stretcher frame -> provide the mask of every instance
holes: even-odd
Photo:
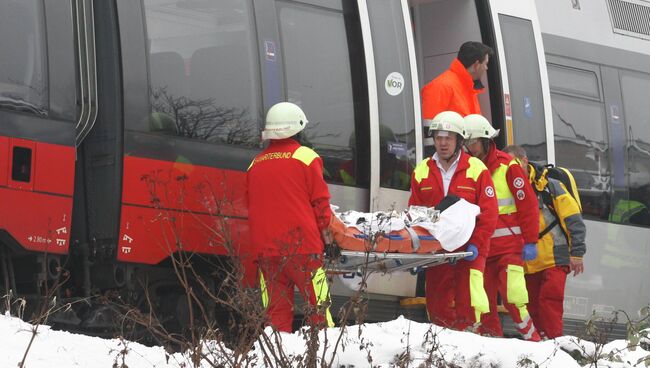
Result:
[[[340,255],[333,259],[326,260],[326,268],[328,273],[335,274],[355,273],[366,274],[376,273],[389,274],[394,272],[405,271],[416,273],[421,270],[430,267],[434,267],[446,263],[453,263],[467,256],[473,255],[471,252],[444,252],[428,254],[402,253],[370,252],[341,250]]]

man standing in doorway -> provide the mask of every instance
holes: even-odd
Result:
[[[446,195],[454,195],[479,206],[481,211],[477,217],[474,231],[466,246],[460,249],[473,253],[454,265],[446,264],[426,269],[425,294],[428,314],[431,321],[440,326],[461,330],[474,329],[480,321],[481,314],[488,312],[488,301],[483,286],[483,275],[486,257],[489,251],[489,239],[495,228],[497,217],[497,204],[494,187],[489,172],[481,161],[469,155],[462,150],[463,141],[465,134],[463,119],[457,112],[445,111],[437,115],[430,124],[429,134],[433,135],[436,153],[418,164],[411,177],[411,196],[408,204],[432,207],[437,206]]]
[[[270,324],[280,331],[291,332],[293,319],[294,285],[311,308],[307,313],[311,326],[334,326],[328,307],[329,299],[328,285],[323,265],[324,242],[330,244],[331,238],[328,227],[331,217],[328,188],[323,178],[323,164],[321,158],[311,149],[300,144],[301,132],[308,122],[305,113],[294,103],[282,102],[270,108],[267,114],[265,129],[262,133],[262,138],[271,140],[269,146],[253,160],[248,170],[247,179],[249,220],[251,240],[260,255],[259,265],[262,296]]]
[[[478,94],[484,90],[481,80],[488,68],[488,63],[493,51],[490,47],[479,42],[466,42],[461,45],[456,58],[452,62],[449,68],[422,88],[422,111],[423,119],[431,119],[442,111],[455,111],[463,117],[470,114],[481,114]]]
[[[537,258],[537,242],[539,227],[539,216],[536,195],[519,163],[509,155],[497,149],[493,140],[500,132],[494,129],[486,118],[481,115],[474,114],[464,117],[467,136],[466,146],[470,153],[484,162],[491,174],[497,194],[499,216],[496,228],[491,237],[491,246],[486,265],[485,278],[485,287],[490,303],[490,313],[483,316],[480,332],[494,336],[504,336],[497,309],[497,294],[499,294],[504,305],[514,322],[518,331],[525,340],[540,341],[540,337],[536,330],[527,308],[528,298],[524,273],[524,262]]]

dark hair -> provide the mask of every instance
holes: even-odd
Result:
[[[468,41],[462,44],[458,52],[457,57],[460,62],[467,68],[471,66],[475,61],[481,62],[484,60],[486,55],[492,56],[494,53],[492,48],[479,42]]]

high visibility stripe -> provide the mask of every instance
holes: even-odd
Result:
[[[525,319],[528,315],[526,305],[529,301],[528,296],[524,274],[524,269],[522,266],[509,264],[506,269],[507,287],[506,294],[507,303],[515,305],[519,310],[521,319]]]
[[[506,176],[508,168],[513,162],[516,163],[513,159],[509,165],[501,164],[492,174],[492,178],[495,186],[496,194],[499,203],[498,204],[499,214],[509,214],[517,212],[517,210],[513,196],[508,185]]]
[[[502,237],[505,236],[522,234],[521,229],[518,225],[514,227],[500,228],[496,229],[491,237],[492,238]]]
[[[312,283],[317,303],[319,307],[324,304],[329,303],[330,299],[329,288],[325,271],[321,266],[316,271],[312,279]],[[334,327],[334,323],[328,306],[326,306],[324,311],[326,319],[327,327]]]
[[[469,161],[469,167],[466,171],[466,177],[468,178],[472,178],[476,182],[483,171],[487,170],[487,169],[484,163],[479,159],[475,157],[470,157],[468,163]]]
[[[263,273],[261,271],[259,272],[260,286],[261,296],[262,300],[262,304],[265,309],[267,309],[269,304],[269,299],[268,292],[265,281]]]
[[[526,316],[521,323],[517,323],[515,324],[517,329],[520,330],[524,330],[528,325],[531,319],[530,316]]]
[[[471,305],[474,309],[475,315],[475,323],[480,322],[481,318],[481,314],[488,313],[489,311],[489,303],[487,295],[484,288],[484,281],[483,274],[481,271],[474,269],[470,269],[470,276],[469,280],[470,284],[470,297]]]
[[[356,185],[356,181],[355,177],[347,173],[347,171],[343,169],[340,169],[339,172],[340,176],[342,179],[344,184],[349,185]]]
[[[312,163],[312,161],[318,157],[319,157],[317,153],[311,149],[307,147],[303,146],[301,146],[293,153],[292,157],[304,163],[308,166]]]
[[[428,177],[429,173],[429,169],[428,162],[431,158],[426,158],[417,165],[414,171],[414,174],[416,182],[419,183],[424,179]]]
[[[528,332],[529,333],[524,334],[523,336],[524,340],[530,340],[533,335],[536,331],[536,330],[533,324],[531,324],[531,326]]]

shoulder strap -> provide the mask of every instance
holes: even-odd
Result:
[[[550,211],[554,218],[554,219],[551,223],[547,225],[545,229],[540,232],[537,239],[540,239],[552,230],[556,226],[559,224],[559,217],[553,205],[553,196],[547,186],[541,193],[542,200],[547,209]],[[568,244],[569,244],[569,240],[568,236],[564,230],[564,228],[561,228],[563,234]]]

